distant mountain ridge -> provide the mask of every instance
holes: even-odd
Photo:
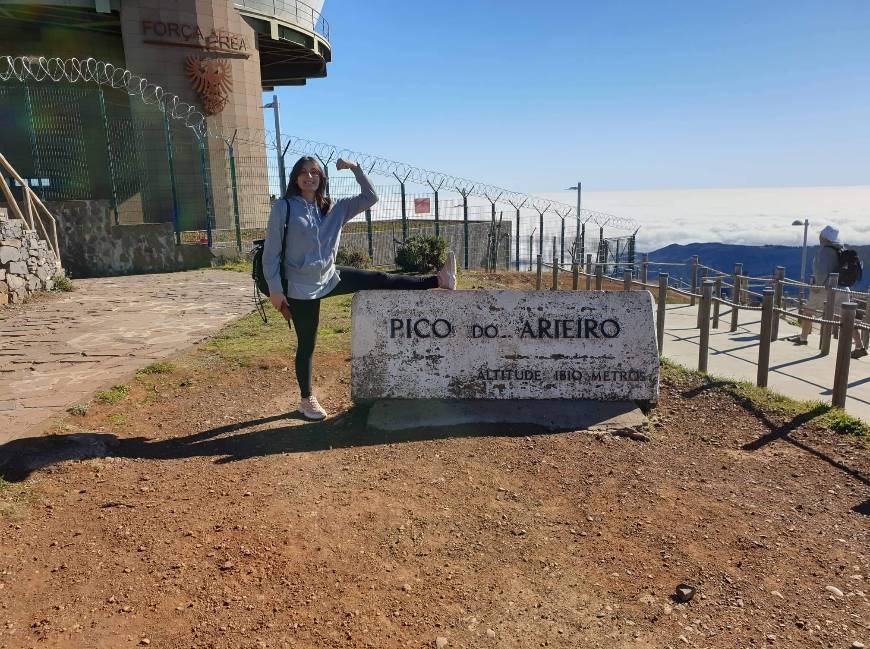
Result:
[[[757,246],[717,243],[672,244],[649,253],[649,261],[654,262],[679,263],[689,263],[693,255],[698,255],[700,263],[728,273],[732,273],[736,262],[742,263],[744,274],[759,276],[771,275],[777,266],[784,266],[786,276],[793,279],[800,279],[801,247],[774,245]],[[863,279],[852,288],[865,291],[870,283],[870,245],[852,247],[857,251],[863,263],[864,271]],[[661,267],[661,272],[666,272],[673,277],[689,278],[688,267]],[[808,281],[812,270],[812,260],[819,246],[808,246],[806,271]],[[659,268],[651,265],[650,276],[657,275]]]

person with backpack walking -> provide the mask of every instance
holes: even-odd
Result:
[[[838,273],[838,290],[834,292],[835,310],[835,317],[839,315],[841,304],[851,300],[849,287],[861,279],[863,271],[860,260],[855,250],[847,249],[839,239],[839,229],[827,224],[821,231],[819,248],[813,259],[813,283],[807,303],[804,309],[804,315],[821,317],[824,312],[829,276],[833,273]],[[787,339],[797,345],[806,345],[813,326],[812,321],[802,320],[800,334]],[[858,329],[853,329],[854,348],[850,356],[855,359],[867,356],[867,351],[863,344],[861,333]]]
[[[295,372],[301,395],[297,411],[310,420],[324,419],[328,415],[311,391],[312,361],[319,321],[320,301],[324,298],[363,290],[384,289],[420,290],[438,288],[452,290],[456,288],[456,264],[454,252],[448,250],[446,263],[435,275],[423,277],[407,276],[335,266],[335,261],[343,225],[379,201],[372,184],[357,164],[340,158],[336,162],[337,170],[350,169],[361,187],[360,195],[333,201],[328,194],[327,178],[318,161],[310,156],[302,156],[291,170],[286,195],[272,205],[262,251],[262,268],[272,304],[296,330],[298,344],[295,359]]]

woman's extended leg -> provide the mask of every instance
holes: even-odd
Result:
[[[438,288],[439,284],[436,276],[419,277],[385,273],[381,271],[370,271],[349,267],[338,267],[340,274],[340,281],[328,295],[331,296],[352,293],[362,290],[422,290],[434,288]]]

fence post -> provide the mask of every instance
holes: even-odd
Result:
[[[555,248],[554,247],[553,256],[553,264],[552,281],[552,285],[551,290],[558,290],[558,277],[560,265]]]
[[[586,290],[591,290],[592,284],[592,274],[593,270],[592,265],[592,259],[593,255],[589,252],[586,256],[585,287]]]
[[[401,205],[402,231],[402,236],[403,242],[407,240],[408,236],[408,221],[407,217],[406,194],[405,181],[396,174],[394,174],[400,185]]]
[[[697,291],[697,287],[698,265],[699,259],[698,255],[693,255],[691,258],[690,268],[691,266],[690,291],[691,295],[690,302],[690,306],[694,306],[696,303],[695,295]]]
[[[731,296],[732,307],[730,332],[735,332],[738,326],[740,286],[742,270],[742,263],[735,263]]]
[[[164,129],[167,152],[168,167],[172,200],[172,208],[173,212],[172,217],[175,234],[176,245],[181,245],[180,224],[178,210],[178,197],[176,180],[174,168],[174,162],[171,129],[168,115],[164,111]]]
[[[542,283],[542,257],[539,253],[537,256],[537,265],[536,286],[536,290],[540,290]]]
[[[529,271],[531,272],[533,268],[533,234],[529,234]]]
[[[661,356],[663,348],[665,323],[666,306],[668,277],[668,273],[659,273],[658,278],[659,281],[657,307],[657,334],[658,352]]]
[[[213,248],[213,215],[211,203],[211,195],[209,177],[210,172],[205,148],[205,144],[202,137],[196,132],[196,138],[198,143],[200,158],[200,167],[202,176],[207,237],[207,243],[209,248]]]
[[[700,286],[702,289],[707,279],[707,269],[702,267],[700,270]],[[702,314],[701,310],[699,307],[697,314],[696,328],[701,328]],[[709,317],[709,311],[708,313],[708,319]]]
[[[595,277],[595,282],[596,290],[601,291],[603,288],[603,266],[599,264],[596,266]]]
[[[648,258],[648,254],[644,253],[642,256],[641,277],[641,281],[644,285],[648,283],[648,269],[649,263]],[[645,285],[644,287],[645,291],[647,288]]]
[[[710,327],[710,317],[713,287],[713,282],[704,281],[702,285],[702,292],[701,301],[699,306],[700,326],[698,369],[699,372],[706,373],[708,368],[709,343]]]
[[[579,266],[576,260],[572,264],[572,269],[571,267],[572,275],[572,286],[573,290],[577,290],[579,285]]]
[[[439,188],[433,188],[434,194],[434,220],[435,236],[440,237],[439,205],[439,189],[441,185],[439,183]],[[517,249],[517,256],[519,256],[519,249]],[[517,223],[517,228],[519,228],[519,223]]]
[[[623,285],[624,291],[632,291],[632,271],[629,269],[625,269],[623,272]]]
[[[767,387],[768,383],[768,376],[770,353],[771,335],[774,317],[774,288],[767,287],[763,289],[761,323],[757,369],[757,379],[756,384],[760,387]]]
[[[516,241],[515,245],[516,251],[516,258],[515,263],[517,273],[520,269],[520,209],[516,207]]]
[[[112,203],[113,210],[115,218],[115,225],[119,225],[118,201],[116,188],[114,162],[111,149],[111,140],[105,103],[104,96],[102,88],[98,88],[99,105],[104,129],[109,178],[110,178]]]
[[[373,245],[373,231],[372,216],[371,209],[365,209],[365,215],[367,230],[367,235],[369,256],[371,260],[372,264],[377,265],[375,261]]]
[[[463,199],[463,215],[464,237],[464,267],[467,271],[469,267],[469,231],[468,208],[468,193],[464,187],[460,192]]]
[[[233,141],[227,142],[227,151],[229,159],[231,185],[234,219],[236,235],[237,250],[241,255],[242,249],[242,245],[240,219],[238,198],[236,172]],[[236,138],[234,132],[233,140]]]
[[[539,212],[539,227],[540,231],[539,234],[539,253],[542,257],[543,255],[544,227],[544,212]]]
[[[834,316],[836,292],[834,290],[838,283],[838,273],[830,273],[826,285],[826,299],[823,314],[823,319],[827,321],[833,320]],[[829,324],[822,324],[821,328],[820,345],[820,351],[823,356],[829,354],[832,334],[832,326]]]
[[[717,275],[714,284],[714,290],[713,295],[717,299],[713,301],[712,307],[713,311],[712,328],[717,329],[719,328],[720,302],[717,300],[721,299],[721,293],[722,279],[720,275]]]
[[[784,266],[777,266],[775,270],[774,279],[774,306],[777,310],[782,308],[783,294],[783,282],[785,270]],[[772,322],[771,337],[771,341],[775,341],[778,337],[780,317],[778,312]]]
[[[838,342],[832,398],[832,406],[843,409],[845,405],[849,375],[850,359],[857,303],[851,301],[841,304],[840,336]]]

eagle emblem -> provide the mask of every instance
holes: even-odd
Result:
[[[208,115],[213,115],[220,112],[225,108],[233,85],[232,81],[230,61],[228,59],[187,56],[185,65],[187,76],[193,88],[200,98],[204,111]]]

